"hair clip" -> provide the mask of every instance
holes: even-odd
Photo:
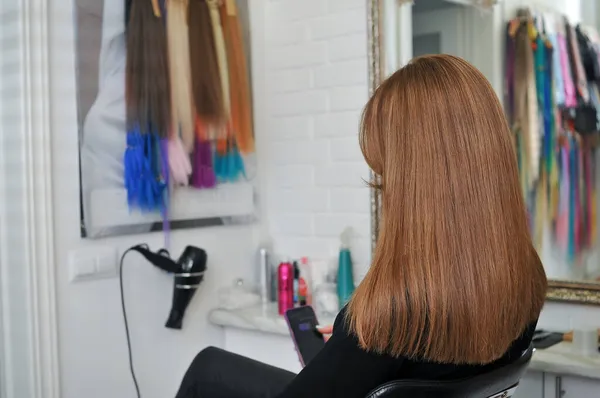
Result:
[[[220,1],[218,0],[206,0],[207,5],[211,8],[218,8],[220,4]]]
[[[162,15],[160,6],[158,0],[151,0],[153,10],[155,17],[160,18],[161,18]]]
[[[226,13],[228,16],[233,16],[237,15],[237,8],[236,1],[234,0],[224,0]]]

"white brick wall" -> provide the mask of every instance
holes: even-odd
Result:
[[[369,263],[370,243],[369,191],[364,181],[368,179],[368,169],[361,155],[357,137],[360,114],[368,96],[366,25],[366,3],[362,0],[265,0],[265,81],[267,145],[266,199],[268,204],[267,215],[269,230],[277,252],[295,257],[305,255],[315,258],[335,258],[339,249],[339,235],[346,226],[352,226],[357,233],[352,246],[356,278],[362,278]]]

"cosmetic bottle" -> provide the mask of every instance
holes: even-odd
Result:
[[[270,290],[270,302],[278,302],[278,262],[271,256],[269,265],[269,269],[271,277],[270,279],[271,283]]]
[[[266,303],[270,301],[271,278],[272,274],[271,267],[269,261],[269,257],[267,249],[264,247],[259,250],[259,291],[262,303]]]
[[[299,286],[300,272],[297,261],[294,261],[293,264],[294,277],[293,286],[293,299],[294,305],[298,305],[299,301]]]
[[[311,267],[307,257],[302,257],[300,261],[299,269],[300,273],[298,293],[299,297],[299,305],[312,305],[312,293],[313,285],[312,287]]]
[[[278,268],[278,311],[281,316],[289,309],[293,308],[294,305],[293,288],[294,273],[292,264],[288,261],[281,263]]]
[[[337,290],[340,308],[346,305],[354,291],[354,284],[352,262],[350,250],[350,244],[352,231],[351,228],[346,228],[342,233],[340,237],[341,245],[338,262],[337,286]]]
[[[328,261],[322,261],[316,260],[311,262],[311,271],[313,291],[311,300],[318,319],[334,319],[339,310],[339,301],[336,286],[334,280],[334,273],[330,272],[333,270]]]

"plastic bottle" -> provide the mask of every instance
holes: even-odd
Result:
[[[312,305],[315,310],[318,319],[326,320],[327,319],[334,319],[339,310],[339,301],[335,283],[333,281],[335,276],[329,271],[332,270],[328,261],[313,260],[311,264],[312,288]]]
[[[278,268],[278,311],[281,316],[289,309],[294,308],[293,293],[294,293],[293,289],[294,273],[292,264],[288,261],[280,264]]]
[[[298,293],[299,286],[300,272],[297,261],[294,261],[293,264],[294,279],[293,284],[293,301],[296,306],[299,302],[299,298]]]
[[[269,261],[269,255],[268,250],[265,246],[259,249],[259,285],[261,300],[264,304],[265,303],[269,302],[271,297],[270,291],[272,283],[271,280],[272,275],[271,271],[271,267]]]
[[[299,305],[312,305],[312,287],[311,268],[307,257],[302,257],[300,261],[300,265],[299,294]]]
[[[341,244],[338,262],[337,290],[340,308],[344,306],[349,300],[355,289],[353,276],[353,272],[351,254],[349,249],[351,240],[352,230],[351,228],[347,227],[340,236]]]

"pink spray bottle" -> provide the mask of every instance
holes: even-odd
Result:
[[[287,310],[294,307],[293,290],[294,270],[292,264],[288,261],[281,263],[278,267],[278,311],[280,315],[284,315]]]

